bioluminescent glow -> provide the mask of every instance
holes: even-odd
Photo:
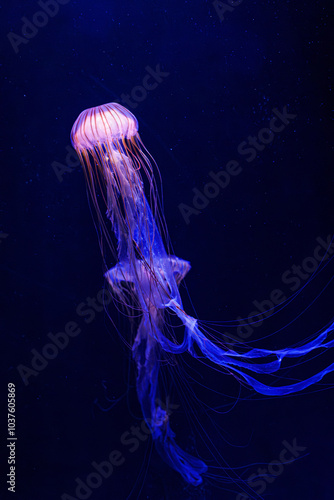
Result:
[[[159,452],[165,461],[183,476],[186,481],[194,485],[200,484],[207,467],[203,461],[182,450],[176,443],[174,434],[170,426],[169,412],[156,402],[162,400],[159,373],[161,363],[188,351],[192,356],[209,360],[210,364],[231,373],[241,382],[263,395],[278,396],[294,393],[320,381],[327,373],[334,371],[334,362],[310,377],[288,385],[277,385],[278,377],[273,385],[264,383],[262,376],[279,372],[284,358],[302,358],[313,351],[333,347],[334,341],[328,338],[334,327],[334,323],[319,334],[309,338],[299,345],[275,351],[263,349],[249,348],[246,343],[235,348],[204,330],[197,320],[184,310],[178,287],[190,268],[190,263],[170,254],[167,229],[163,215],[154,169],[160,180],[160,175],[156,165],[139,137],[137,120],[128,110],[115,102],[83,111],[75,122],[71,134],[71,139],[84,169],[89,192],[97,213],[101,250],[105,261],[107,247],[112,250],[116,265],[110,269],[107,261],[105,274],[115,298],[115,303],[120,302],[129,316],[140,318],[140,323],[131,347],[137,367],[137,391],[143,414]],[[166,321],[167,315],[177,316],[184,326],[181,339],[179,334],[180,328],[173,328],[170,321]],[[117,244],[110,233],[105,214],[111,225]]]

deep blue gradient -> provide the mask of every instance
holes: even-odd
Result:
[[[79,2],[71,0],[16,53],[7,38],[9,32],[21,33],[23,16],[30,20],[41,8],[37,2],[19,1],[2,8],[3,57],[2,80],[4,100],[2,108],[3,135],[1,229],[7,236],[1,237],[2,289],[5,383],[14,381],[17,387],[17,498],[21,500],[59,500],[64,492],[75,498],[76,478],[84,480],[116,449],[125,459],[89,498],[125,500],[133,489],[132,499],[236,499],[241,487],[206,478],[198,488],[191,487],[159,457],[142,429],[141,439],[133,436],[133,428],[143,425],[135,387],[136,374],[130,351],[120,340],[117,329],[132,342],[133,336],[127,320],[110,305],[105,313],[98,292],[105,286],[100,251],[85,194],[84,177],[75,157],[69,155],[69,133],[76,117],[84,108],[120,99],[142,84],[149,69],[170,73],[131,110],[139,120],[141,137],[158,164],[163,179],[165,215],[175,254],[193,265],[181,289],[185,309],[217,337],[217,320],[223,322],[225,335],[235,337],[235,345],[246,340],[250,347],[273,351],[299,345],[331,324],[333,315],[333,262],[328,257],[312,279],[312,262],[303,260],[313,258],[318,246],[323,257],[328,236],[333,236],[333,186],[330,119],[330,22],[331,2],[243,2],[221,22],[211,2],[169,1],[163,5],[152,2]],[[243,387],[234,378],[205,365],[197,351],[198,360],[187,354],[182,365],[164,372],[173,429],[180,447],[216,468],[208,444],[228,476],[246,479],[279,459],[287,441],[303,448],[274,480],[270,476],[260,497],[276,499],[333,499],[333,391],[326,384],[334,384],[330,374],[303,395],[276,398],[259,396]],[[178,207],[182,203],[192,207],[195,188],[203,193],[206,184],[232,160],[238,161],[242,169],[187,225]],[[275,108],[281,112],[285,106],[296,117],[251,161],[237,151],[240,144],[270,124]],[[78,325],[68,344],[24,383],[17,366],[31,367],[34,348],[39,354],[58,332],[70,331],[69,321]],[[330,349],[286,374],[288,384],[307,378],[334,362]],[[280,290],[285,299],[270,318],[256,324],[259,304],[279,296],[272,291]],[[60,175],[59,163],[69,169]],[[238,317],[247,318],[242,329]],[[253,488],[260,491],[263,481]]]

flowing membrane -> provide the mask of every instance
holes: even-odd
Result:
[[[297,345],[278,350],[250,348],[245,344],[231,347],[217,339],[211,339],[196,319],[185,312],[179,292],[179,285],[190,269],[190,263],[170,254],[167,230],[162,211],[154,170],[160,176],[156,165],[140,139],[137,120],[128,110],[119,104],[110,103],[83,111],[72,126],[71,139],[84,170],[90,195],[96,211],[101,236],[100,243],[105,265],[105,274],[115,298],[129,311],[135,309],[140,317],[140,322],[132,347],[132,354],[137,366],[137,393],[145,420],[151,431],[157,450],[165,461],[183,476],[188,483],[199,485],[208,466],[201,460],[184,451],[176,444],[175,436],[170,426],[168,409],[161,407],[160,401],[159,371],[162,360],[188,352],[195,357],[205,358],[214,366],[225,369],[241,382],[263,395],[276,396],[288,395],[300,391],[322,380],[325,375],[334,370],[334,362],[311,376],[288,385],[266,384],[262,378],[280,371],[283,359],[294,358],[304,359],[308,354],[334,346],[334,341],[329,338],[334,329],[334,323],[320,333]],[[166,314],[176,316],[184,326],[183,339],[166,324]],[[105,256],[105,247],[111,248],[116,264],[110,270]],[[104,214],[110,222],[118,245],[114,245]]]

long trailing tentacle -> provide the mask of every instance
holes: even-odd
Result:
[[[160,335],[151,331],[158,328],[156,323],[150,316],[145,314],[141,321],[133,347],[133,356],[137,364],[137,392],[139,400],[145,420],[152,433],[152,437],[156,445],[156,449],[164,460],[173,468],[183,476],[186,481],[194,485],[199,485],[202,481],[201,474],[207,471],[207,467],[203,461],[191,455],[180,448],[175,441],[175,435],[170,426],[169,419],[168,409],[164,409],[159,396],[158,379],[161,351],[160,344],[154,340]]]
[[[181,351],[186,349],[191,353],[195,355],[192,343],[196,343],[203,355],[217,365],[228,368],[242,377],[248,385],[255,389],[259,394],[274,396],[286,395],[301,391],[306,388],[320,381],[327,374],[334,371],[334,363],[310,377],[297,383],[281,386],[272,386],[262,383],[246,373],[242,370],[247,370],[259,374],[271,374],[277,372],[281,367],[284,358],[296,358],[304,356],[317,349],[326,349],[334,346],[334,340],[330,340],[326,342],[329,333],[334,332],[334,323],[311,341],[301,346],[287,348],[280,350],[252,349],[245,353],[239,353],[233,350],[225,350],[210,341],[200,329],[196,320],[188,315],[175,304],[172,300],[169,306],[179,317],[183,322],[186,327],[186,334],[183,343],[177,346],[167,339],[163,338],[163,343],[164,349],[173,352]],[[277,358],[273,361],[265,361],[273,356]]]

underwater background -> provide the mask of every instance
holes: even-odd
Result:
[[[105,287],[101,256],[87,198],[84,177],[69,140],[70,129],[81,110],[117,100],[138,118],[140,136],[159,166],[163,184],[165,216],[175,254],[193,265],[180,291],[187,311],[201,319],[224,322],[255,315],[264,302],[283,295],[289,304],[277,314],[252,326],[247,319],[237,328],[217,326],[218,331],[272,350],[296,343],[325,327],[333,319],[333,230],[334,209],[332,161],[333,131],[330,120],[333,14],[331,2],[182,1],[106,1],[44,0],[14,3],[2,7],[2,110],[3,138],[0,252],[2,275],[3,401],[8,382],[16,385],[16,499],[29,500],[215,499],[242,500],[247,498],[332,500],[334,496],[333,459],[333,375],[303,393],[281,398],[264,398],[240,386],[233,377],[206,368],[197,360],[184,356],[181,369],[188,374],[189,393],[181,394],[170,386],[171,425],[184,449],[205,459],[210,473],[197,488],[186,484],[178,473],[163,462],[146,436],[127,444],[121,443],[143,422],[135,388],[135,365],[117,330],[131,342],[132,334],[127,318],[116,312],[111,302],[104,310],[101,290]],[[125,460],[95,487],[87,487],[87,477],[116,449]],[[239,483],[223,483],[221,465],[232,469],[255,490],[243,497]],[[311,368],[318,371],[334,360],[330,351],[318,357]],[[225,460],[215,461],[207,448],[213,444]],[[269,138],[267,130],[274,117],[279,130]],[[291,462],[282,464],[282,450],[290,449]],[[233,175],[226,174],[231,161],[239,163]],[[62,337],[62,348],[45,348]],[[299,376],[309,376],[309,368],[300,365]],[[9,470],[5,453],[1,470]],[[3,498],[12,497],[3,483]],[[195,414],[203,426],[194,426]]]

